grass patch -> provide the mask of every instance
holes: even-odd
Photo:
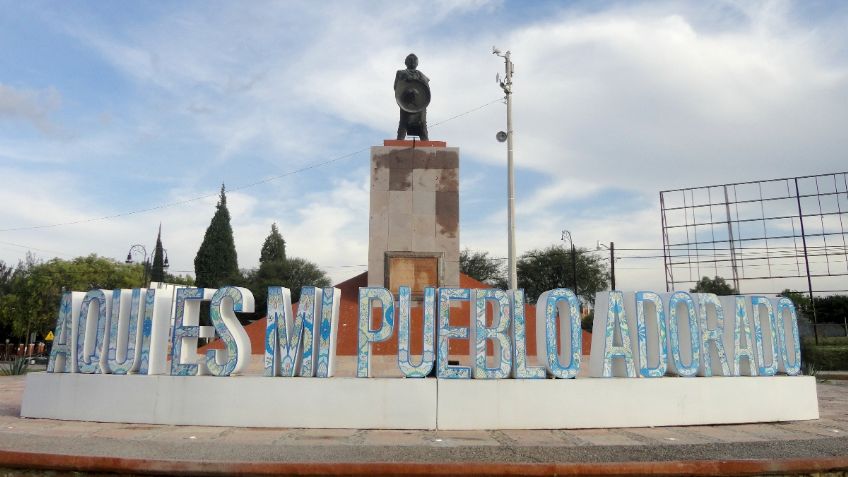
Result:
[[[819,346],[848,346],[848,336],[843,337],[819,337]],[[815,345],[815,341],[813,337],[808,337],[803,339],[803,344],[808,345]]]

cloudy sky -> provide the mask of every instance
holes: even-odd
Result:
[[[494,75],[503,70],[503,61],[490,53],[493,45],[512,52],[515,65],[514,120],[519,252],[560,243],[561,229],[572,231],[576,245],[594,249],[597,241],[614,242],[621,251],[616,273],[620,289],[665,289],[662,260],[629,258],[658,252],[623,250],[662,247],[658,190],[845,170],[848,142],[848,2],[762,2],[517,2],[477,0],[421,2],[192,2],[51,2],[2,0],[0,12],[0,259],[14,264],[29,251],[42,258],[66,258],[93,253],[122,260],[133,242],[152,247],[160,223],[173,272],[193,273],[193,259],[212,214],[221,182],[226,183],[240,267],[257,267],[260,247],[273,222],[278,222],[291,254],[319,263],[337,282],[365,270],[368,242],[368,148],[394,136],[398,115],[390,85],[406,54],[415,52],[431,82],[433,99],[428,113],[431,135],[461,149],[461,246],[506,257],[506,149],[493,136],[505,126],[505,110]]]

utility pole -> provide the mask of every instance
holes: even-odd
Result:
[[[610,272],[611,286],[611,290],[616,290],[615,277],[615,255],[614,242],[610,242],[609,251],[610,249]]]
[[[610,242],[609,246],[602,244],[598,241],[596,244],[596,251],[600,251],[602,247],[608,249],[610,253],[610,289],[611,291],[616,289],[615,274],[615,263],[614,242]]]
[[[510,50],[503,53],[494,46],[492,53],[500,57],[504,58],[505,66],[505,76],[502,82],[497,77],[500,87],[504,90],[507,109],[507,158],[508,180],[508,284],[510,289],[514,290],[518,288],[517,279],[515,233],[515,215],[514,204],[515,200],[514,181],[513,150],[512,105],[511,94],[512,96],[512,84],[513,64],[510,59],[511,55]]]

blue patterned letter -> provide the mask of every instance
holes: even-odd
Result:
[[[236,316],[234,312],[253,312],[255,307],[254,297],[250,291],[245,288],[228,286],[220,289],[213,295],[210,307],[210,319],[218,334],[225,345],[226,350],[206,350],[206,365],[212,375],[219,376],[228,376],[233,373],[240,373],[248,364],[251,352],[250,339]]]
[[[370,360],[371,344],[388,340],[392,335],[394,328],[394,299],[391,293],[385,288],[373,287],[360,287],[359,292],[359,315],[357,377],[371,377],[371,364]],[[375,302],[381,306],[383,313],[382,327],[376,330],[371,330],[371,321],[372,310]]]
[[[667,351],[667,335],[663,301],[659,295],[650,291],[635,292],[635,301],[639,355],[640,368],[639,372],[642,377],[661,377],[665,375],[668,366]],[[656,345],[657,353],[657,365],[649,368],[648,341]],[[649,339],[648,334],[648,320],[645,309],[648,302],[653,306],[654,311],[650,316],[651,327],[657,330],[653,333]]]
[[[463,327],[451,326],[449,322],[450,314],[450,301],[455,300],[460,301],[470,301],[470,290],[463,288],[438,288],[438,320],[439,326],[437,356],[437,378],[466,379],[471,378],[471,368],[463,366],[449,366],[449,343],[451,338],[464,339],[469,338],[469,328]]]
[[[435,359],[434,349],[435,335],[434,325],[435,321],[435,289],[430,287],[425,288],[423,300],[423,335],[422,357],[420,363],[416,365],[412,364],[410,358],[410,307],[411,289],[402,285],[399,289],[398,332],[398,366],[405,377],[426,377],[432,370]]]
[[[545,367],[537,366],[528,366],[528,358],[526,344],[525,295],[523,289],[519,289],[509,291],[513,312],[513,331],[512,335],[514,355],[514,364],[511,377],[518,378],[542,379],[546,377],[545,371]],[[537,341],[537,355],[541,343]],[[542,326],[537,322],[536,327]]]
[[[511,343],[509,337],[509,330],[511,322],[511,313],[510,300],[508,294],[502,290],[495,289],[475,290],[475,309],[471,343],[473,344],[475,351],[473,378],[494,379],[500,379],[509,377],[511,368],[512,356]],[[487,340],[492,340],[494,347],[494,367],[489,367],[487,363]],[[487,301],[493,302],[493,318],[491,327],[486,327]]]
[[[672,358],[670,367],[672,372],[680,376],[688,377],[696,375],[700,362],[700,333],[695,303],[690,294],[686,292],[679,291],[673,293],[669,300],[668,327],[670,337]],[[683,305],[686,311],[684,316],[687,321],[689,342],[688,350],[684,349],[690,356],[689,364],[684,364],[681,355],[681,331],[680,318],[678,311],[679,305]]]

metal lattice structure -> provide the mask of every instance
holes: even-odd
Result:
[[[824,174],[660,191],[662,222],[663,250],[667,290],[690,288],[703,276],[719,276],[729,280],[741,293],[778,293],[785,289],[806,290],[811,294],[848,293],[848,240],[845,235],[848,224],[848,172]]]

